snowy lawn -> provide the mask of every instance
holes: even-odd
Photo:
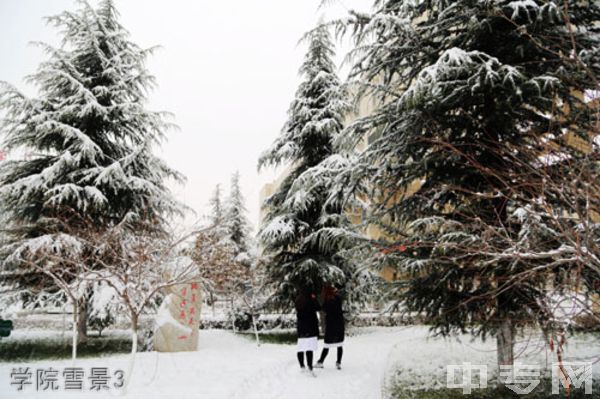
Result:
[[[333,366],[335,353],[330,353],[323,370],[316,370],[317,378],[301,373],[296,362],[294,345],[268,344],[257,347],[251,339],[220,330],[200,330],[200,350],[189,353],[138,353],[133,375],[126,397],[135,398],[216,398],[330,398],[357,399],[380,398],[387,387],[401,383],[409,387],[413,384],[435,385],[433,379],[445,380],[445,365],[468,361],[493,365],[495,361],[494,342],[471,341],[466,337],[460,342],[429,337],[426,326],[392,328],[367,328],[355,330],[356,334],[347,338],[342,371],[338,371]],[[100,398],[117,396],[115,388],[102,394],[88,391],[87,378],[91,367],[108,367],[111,373],[118,369],[127,370],[129,355],[113,355],[105,357],[77,360],[76,366],[85,368],[85,392],[65,392],[59,379],[60,389],[53,392],[35,392],[35,380],[21,392],[10,386],[10,373],[14,367],[29,367],[33,370],[52,367],[61,371],[73,365],[70,360],[40,361],[26,364],[17,362],[0,363],[0,397],[5,398]],[[572,338],[568,351],[569,358],[587,359],[600,353],[600,339],[589,336]],[[544,358],[545,352],[531,351],[527,355],[539,360]],[[595,373],[599,371],[596,364]]]
[[[518,397],[511,392],[506,395],[495,389],[498,375],[495,341],[493,337],[484,342],[467,335],[447,339],[427,337],[427,330],[422,327],[408,327],[398,333],[399,341],[391,350],[389,357],[391,362],[386,370],[386,396],[399,399],[442,398],[448,399],[462,396],[462,389],[446,390],[447,365],[461,365],[466,362],[476,365],[486,365],[488,369],[488,391],[473,392],[472,398],[501,398]],[[594,377],[594,397],[600,397],[600,334],[576,334],[567,338],[564,361],[592,362]],[[549,382],[550,378],[549,371],[552,363],[556,361],[556,354],[549,351],[539,333],[532,331],[518,338],[515,350],[516,363],[539,366],[542,370],[542,377]],[[422,396],[423,391],[435,391],[433,392]],[[544,398],[548,395],[542,394],[534,398]]]

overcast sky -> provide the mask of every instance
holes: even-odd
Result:
[[[258,174],[256,170],[257,159],[276,137],[286,119],[286,112],[299,82],[298,71],[306,47],[296,45],[303,33],[315,26],[321,15],[330,18],[346,15],[348,9],[368,10],[372,0],[345,0],[338,5],[318,10],[319,0],[168,0],[116,0],[122,22],[129,31],[134,41],[143,47],[158,45],[162,47],[150,60],[148,68],[157,78],[159,87],[150,96],[149,108],[173,112],[181,131],[170,133],[168,141],[159,152],[170,165],[187,176],[186,186],[173,188],[175,195],[201,215],[206,213],[208,200],[216,184],[221,183],[227,191],[231,174],[239,169],[251,223],[255,226],[258,220],[260,188],[275,177],[276,171],[269,171]],[[54,29],[46,25],[42,18],[77,6],[74,0],[0,0],[0,79],[15,84],[29,94],[35,94],[34,89],[25,85],[22,77],[34,71],[44,56],[39,48],[27,44],[32,41],[45,41],[56,44],[58,40]]]

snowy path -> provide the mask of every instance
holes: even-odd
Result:
[[[300,372],[295,356],[295,346],[289,345],[263,344],[259,349],[251,340],[222,331],[200,331],[200,350],[192,353],[142,353],[138,354],[131,384],[128,389],[127,398],[174,398],[178,399],[197,398],[207,399],[288,398],[315,398],[373,399],[381,397],[381,388],[388,355],[398,337],[398,329],[377,329],[347,338],[342,371],[334,369],[335,351],[327,358],[324,369],[316,370],[316,378]],[[35,385],[26,387],[24,391],[18,393],[10,384],[10,372],[13,367],[31,367],[35,375],[35,369],[52,367],[59,370],[72,366],[71,362],[62,360],[37,362],[29,364],[14,364],[0,363],[0,398],[94,398],[119,396],[115,390],[101,394],[94,392],[66,392],[61,388],[54,392],[35,392]],[[86,378],[91,367],[109,367],[111,371],[119,368],[127,370],[128,356],[119,355],[100,358],[78,360],[76,366],[86,369]]]
[[[33,384],[20,393],[10,386],[10,371],[16,367],[30,367],[32,371],[52,367],[61,371],[73,364],[68,360],[27,363],[0,363],[0,398],[74,398],[106,398],[119,397],[147,399],[169,398],[178,399],[293,399],[297,398],[360,399],[381,399],[384,379],[392,376],[391,370],[398,370],[394,377],[409,385],[429,386],[432,381],[445,381],[445,365],[460,364],[465,361],[495,367],[495,343],[492,339],[485,342],[464,335],[460,340],[431,338],[425,326],[359,329],[357,335],[347,337],[342,371],[334,369],[335,353],[330,353],[323,369],[316,370],[316,378],[300,372],[296,362],[294,345],[263,344],[259,349],[251,339],[234,335],[230,331],[200,331],[200,348],[197,352],[179,353],[139,353],[127,395],[120,394],[114,389],[101,394],[87,390],[83,392],[65,392],[62,386],[55,392],[43,391],[37,393]],[[597,361],[600,350],[600,337],[592,335],[576,336],[569,340],[566,360]],[[520,360],[527,364],[545,364],[553,357],[540,345],[538,332],[529,337],[523,337],[517,348],[526,346],[528,350],[516,349]],[[127,370],[129,355],[119,355],[99,358],[78,360],[76,366],[84,368],[87,377],[91,367],[107,367],[112,371],[119,369]],[[28,331],[22,334],[42,337],[44,333]],[[593,373],[600,379],[600,368],[596,363]]]
[[[374,334],[365,334],[347,338],[342,371],[335,369],[335,350],[331,351],[326,361],[324,369],[315,369],[316,378],[300,372],[295,355],[293,347],[285,347],[286,358],[283,362],[279,361],[272,362],[267,360],[267,367],[260,367],[245,379],[241,385],[236,389],[231,397],[236,399],[255,398],[316,398],[356,398],[373,399],[381,397],[381,386],[387,362],[387,356],[398,336],[396,331],[379,331]]]

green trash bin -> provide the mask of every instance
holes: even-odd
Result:
[[[8,337],[13,329],[13,322],[10,320],[4,320],[0,319],[0,338],[4,337]]]

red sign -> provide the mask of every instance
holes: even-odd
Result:
[[[196,310],[194,306],[197,297],[195,292],[198,288],[198,283],[192,283],[188,291],[188,287],[183,287],[180,292],[182,299],[180,303],[180,308],[179,319],[182,324],[186,324],[192,327],[195,323]],[[178,339],[183,340],[188,339],[188,336],[183,335],[178,337]]]

